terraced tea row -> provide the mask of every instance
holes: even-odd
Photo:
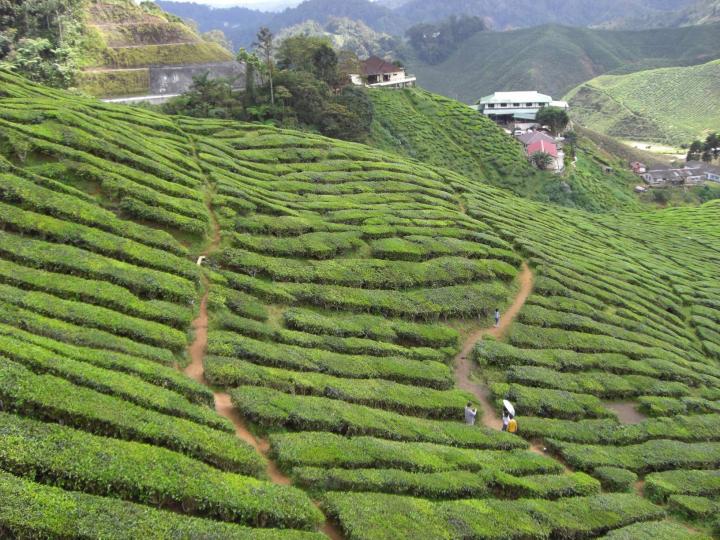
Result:
[[[350,538],[451,538],[596,536],[643,521],[660,521],[666,510],[633,494],[622,494],[641,474],[685,468],[713,470],[718,466],[717,431],[720,369],[709,351],[716,296],[712,278],[718,268],[716,205],[658,216],[595,216],[527,202],[459,175],[358,145],[257,125],[161,116],[141,109],[121,109],[41,89],[0,72],[3,137],[0,141],[0,240],[0,387],[5,437],[0,448],[0,489],[23,500],[40,493],[49,509],[65,503],[83,511],[103,507],[131,532],[163,518],[159,505],[179,511],[156,535],[186,527],[190,534],[238,537],[256,532],[238,526],[316,531],[323,519],[310,495]],[[535,291],[509,331],[506,342],[484,340],[473,355],[483,365],[473,375],[481,386],[486,378],[495,400],[510,396],[519,411],[522,436],[541,439],[577,472],[515,435],[461,423],[463,406],[478,395],[455,388],[451,361],[468,335],[491,325],[495,308],[504,313],[518,294],[519,268],[526,259],[537,276]],[[652,419],[632,427],[620,424],[608,400],[633,399],[658,409],[684,406],[685,417]],[[186,364],[187,330],[201,305],[192,357],[205,346],[204,314],[209,314],[207,354],[196,378],[213,383],[216,394],[173,369]],[[265,478],[266,453],[297,486],[271,485]],[[70,532],[108,525],[75,515],[51,525]],[[0,527],[14,532],[20,523],[15,502],[1,502]],[[206,407],[216,399],[234,427]],[[233,428],[253,445],[234,437]]]

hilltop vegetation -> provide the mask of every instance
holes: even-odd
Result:
[[[628,73],[659,67],[697,65],[716,59],[719,55],[717,44],[720,39],[720,25],[708,25],[699,27],[637,31],[610,31],[547,25],[529,29],[506,32],[479,32],[467,40],[446,60],[436,65],[431,65],[415,60],[408,62],[411,71],[417,75],[424,88],[472,104],[482,97],[498,90],[537,90],[558,98],[578,85],[603,74],[617,72]]]
[[[149,65],[188,64],[231,60],[233,55],[216,43],[203,40],[197,33],[178,18],[163,12],[153,2],[144,2],[137,6],[132,0],[62,0],[49,4],[40,0],[33,0],[15,5],[0,4],[0,61],[4,59],[4,65],[34,80],[57,87],[76,87],[90,94],[102,96],[146,93],[149,87],[148,69]]]
[[[700,508],[679,497],[702,497],[707,509],[719,492],[713,479],[720,464],[720,346],[717,278],[720,204],[661,212],[598,215],[525,200],[472,178],[356,144],[271,127],[221,120],[172,117],[99,103],[34,85],[0,71],[0,235],[0,400],[0,493],[0,529],[14,535],[133,537],[314,538],[322,518],[310,495],[350,538],[503,538],[521,529],[526,538],[599,536],[613,530],[616,537],[633,537],[633,523],[676,534],[681,526],[661,521],[678,508]],[[493,308],[506,309],[516,295],[523,260],[536,276],[534,291],[505,339],[483,341],[475,351],[477,384],[488,382],[494,405],[505,396],[517,403],[522,436],[541,440],[552,452],[531,452],[525,438],[461,423],[463,404],[476,397],[455,387],[451,362],[466,331],[490,325]],[[270,455],[297,487],[273,484],[265,476],[265,458],[234,436],[234,428],[210,408],[212,392],[173,368],[187,361],[188,334],[191,319],[209,313],[205,378],[230,394],[233,408],[259,433],[269,433]],[[633,426],[621,425],[609,402],[629,399],[653,417]],[[628,492],[637,475],[647,475],[646,498]],[[206,269],[194,263],[203,251],[210,257]]]
[[[638,178],[626,171],[628,161],[625,155],[617,155],[616,149],[597,144],[591,137],[583,133],[575,146],[578,161],[574,167],[569,164],[563,176],[540,172],[529,165],[522,146],[491,121],[462,103],[419,89],[397,91],[372,90],[370,94],[374,107],[374,115],[369,144],[438,167],[448,168],[467,177],[511,190],[518,195],[538,200],[595,211],[618,209],[636,209],[638,205],[631,191]],[[613,167],[613,173],[605,173],[604,167]]]
[[[575,120],[600,132],[622,139],[659,142],[678,146],[696,138],[703,138],[715,127],[720,126],[720,108],[716,105],[720,99],[720,88],[717,83],[720,78],[720,60],[697,66],[655,69],[626,75],[605,75],[592,80],[571,91],[567,97],[571,105],[571,114]]]

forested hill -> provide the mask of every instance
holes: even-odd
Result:
[[[257,124],[177,117],[101,103],[31,84],[0,70],[0,532],[9,537],[190,538],[321,540],[320,529],[347,540],[445,540],[449,538],[581,538],[638,538],[638,530],[662,539],[705,540],[720,531],[716,506],[720,460],[720,377],[719,204],[647,213],[596,214],[528,201],[480,181],[365,146]],[[520,435],[500,432],[495,422],[503,399],[512,399],[519,414]],[[463,407],[470,399],[479,405],[478,426],[463,425]],[[492,312],[518,311],[492,331]]]
[[[533,89],[558,97],[580,84],[597,76],[611,72],[631,72],[659,67],[693,65],[703,63],[720,57],[720,49],[716,46],[720,39],[720,24],[695,27],[639,31],[611,31],[555,26],[545,26],[509,32],[480,32],[469,38],[446,60],[433,66],[419,61],[410,62],[411,71],[417,75],[426,89],[470,103],[501,88],[508,91]]]

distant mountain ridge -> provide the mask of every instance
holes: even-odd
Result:
[[[720,0],[700,0],[682,9],[661,14],[649,13],[639,16],[621,18],[604,23],[602,27],[613,29],[636,29],[652,27],[657,28],[670,28],[674,27],[712,24],[720,22]]]
[[[469,103],[498,90],[536,90],[559,98],[579,84],[606,73],[627,73],[662,67],[695,65],[705,63],[720,57],[720,24],[672,29],[658,29],[642,31],[612,31],[549,25],[507,32],[480,32],[468,39],[446,60],[436,65],[429,65],[418,60],[408,61],[409,68],[418,76],[424,88]]]
[[[275,32],[311,20],[324,24],[332,17],[347,18],[362,22],[376,31],[401,37],[412,25],[425,22],[438,22],[454,15],[486,16],[498,30],[534,26],[551,23],[583,27],[606,24],[625,18],[648,18],[670,16],[692,4],[693,0],[382,0],[374,2],[369,0],[307,0],[293,8],[288,8],[280,13],[264,12],[243,8],[213,8],[199,4],[160,0],[158,4],[164,9],[180,17],[193,19],[202,31],[222,28],[237,47],[249,45],[259,25],[269,26]]]

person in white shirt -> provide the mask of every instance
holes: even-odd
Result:
[[[474,425],[475,423],[477,413],[477,409],[472,407],[472,403],[470,401],[465,407],[464,413],[465,415],[465,423],[468,425]]]

